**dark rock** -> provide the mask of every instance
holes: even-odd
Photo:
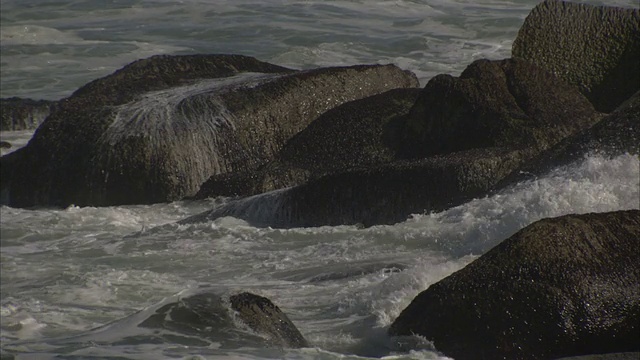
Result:
[[[597,354],[580,356],[560,358],[556,360],[636,360],[640,359],[640,352],[625,352],[623,353],[619,353]]]
[[[159,56],[135,62],[111,75],[88,84],[63,101],[40,127],[14,167],[9,198],[12,206],[54,205],[65,206],[71,204],[96,206],[164,202],[195,195],[201,184],[216,173],[251,171],[270,160],[288,139],[325,111],[344,102],[368,96],[398,87],[416,86],[417,81],[414,75],[392,66],[377,65],[319,69],[297,72],[238,55],[194,55],[190,56]],[[246,72],[271,74],[241,74]]]
[[[640,328],[640,210],[607,213],[563,216],[539,221],[525,228],[506,240],[466,267],[433,285],[418,295],[389,328],[389,335],[419,335],[431,340],[439,351],[456,359],[550,359],[567,356],[634,351],[640,350],[638,339]]]
[[[627,153],[634,154],[640,154],[640,91],[638,91],[628,100],[609,115],[592,127],[584,131],[566,139],[553,149],[553,153],[562,153],[563,162],[572,161],[587,153],[599,153],[614,156]]]
[[[10,143],[6,141],[0,141],[0,148],[6,149],[10,149],[12,147],[11,143]]]
[[[608,157],[613,157],[625,154],[640,155],[640,91],[639,91],[612,113],[592,127],[565,139],[556,145],[525,164],[516,172],[502,181],[497,187],[501,188],[507,184],[517,182],[529,178],[543,175],[556,168],[579,160],[590,154],[598,154]]]
[[[389,121],[398,137],[390,142],[384,156],[361,167],[353,167],[316,178],[290,189],[234,201],[220,208],[183,220],[184,223],[206,221],[222,216],[232,216],[246,220],[257,226],[288,227],[351,224],[390,224],[405,220],[412,214],[443,210],[477,197],[484,196],[501,181],[528,161],[564,138],[591,126],[602,117],[576,88],[559,80],[545,71],[525,61],[512,59],[501,61],[476,61],[458,78],[443,75],[432,79],[422,92],[406,120]],[[306,148],[311,152],[297,159],[298,164],[305,164],[299,159],[308,159],[308,167],[293,173],[299,180],[308,177],[314,163],[321,169],[331,169],[322,162],[339,156],[312,143],[316,137],[327,139],[323,134],[307,138],[299,137],[303,141],[294,148],[305,149],[304,144],[311,144]],[[356,164],[365,146],[343,157]],[[385,161],[397,160],[375,165],[375,161]],[[364,159],[377,159],[366,154]],[[350,150],[341,144],[338,149]],[[400,157],[416,158],[409,161]],[[332,128],[325,125],[323,131]]]
[[[0,157],[0,204],[10,204],[10,192],[13,170],[16,166],[16,165],[20,160],[20,154],[24,148],[22,148],[13,152]]]
[[[438,75],[428,83],[410,113],[406,128],[405,156],[412,158],[476,148],[497,147],[522,148],[527,147],[547,148],[562,139],[595,123],[599,118],[592,105],[574,86],[568,85],[550,73],[524,60],[510,59],[499,61],[479,60],[473,63],[457,78],[447,75]]]
[[[24,98],[13,97],[11,98],[4,98],[0,99],[0,131],[7,131],[30,130],[36,129],[44,120],[49,114],[55,106],[56,102],[53,101],[28,99]]]
[[[253,330],[268,337],[270,341],[280,346],[295,348],[307,347],[308,343],[299,331],[283,312],[267,298],[245,292],[230,297],[230,302],[233,309],[238,312],[238,317]]]
[[[487,149],[477,149],[412,161],[398,161],[376,167],[349,170],[313,179],[302,185],[232,201],[216,209],[181,220],[183,224],[203,222],[226,216],[231,216],[245,220],[255,226],[267,226],[281,228],[352,224],[368,226],[379,224],[392,224],[406,220],[409,215],[431,211],[439,211],[483,195],[500,180],[520,166],[524,160],[532,156],[526,151],[491,148]]]
[[[298,348],[308,346],[307,342],[295,326],[281,310],[268,299],[260,296],[245,292],[229,297],[228,302],[219,295],[211,293],[202,293],[180,299],[179,301],[166,304],[158,309],[155,313],[139,324],[140,327],[156,329],[160,328],[167,329],[179,334],[194,336],[219,342],[226,348],[234,348],[248,346],[257,346]],[[237,317],[251,332],[238,326],[236,319]],[[234,310],[238,315],[233,315]]]
[[[547,0],[536,6],[527,17],[513,44],[512,51],[513,57],[522,58],[533,62],[547,69],[572,84],[577,85],[599,111],[610,112],[640,89],[640,11],[636,9],[627,9],[604,6],[596,6],[552,0]]]
[[[307,127],[289,140],[273,160],[258,170],[247,173],[231,173],[215,175],[202,186],[195,198],[202,198],[220,196],[246,196],[301,184],[312,178],[354,167],[361,167],[381,164],[393,161],[397,147],[397,131],[421,90],[416,88],[393,90],[366,98],[345,103],[324,113]]]

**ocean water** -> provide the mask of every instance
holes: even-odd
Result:
[[[521,228],[537,220],[572,213],[598,212],[638,208],[640,201],[638,156],[623,155],[612,158],[590,155],[573,164],[440,213],[416,214],[398,225],[361,228],[350,226],[286,229],[257,228],[235,218],[222,218],[203,224],[177,225],[176,221],[226,203],[224,198],[140,206],[20,209],[0,206],[0,356],[24,359],[100,359],[107,358],[142,359],[346,359],[379,358],[445,359],[424,339],[393,339],[386,336],[387,327],[421,290],[461,268]],[[394,63],[417,74],[423,85],[436,73],[458,74],[476,58],[507,58],[517,31],[536,1],[386,0],[285,1],[119,0],[102,1],[2,0],[0,18],[1,82],[0,97],[22,96],[38,99],[61,99],[86,82],[105,75],[134,60],[156,54],[239,53],[293,68],[370,63]],[[246,290],[269,298],[289,316],[312,346],[302,349],[263,348],[247,344],[234,347],[214,339],[193,335],[178,337],[166,330],[156,332],[136,326],[162,305],[206,290],[225,295]],[[0,136],[15,145],[8,152],[28,142],[31,132],[4,132]],[[607,2],[607,4],[638,7],[636,0]]]

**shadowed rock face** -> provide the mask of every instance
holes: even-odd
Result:
[[[599,111],[611,112],[640,88],[640,11],[636,9],[627,9],[571,3],[554,0],[548,0],[537,5],[527,17],[513,44],[512,53],[513,57],[525,59],[537,64],[570,83],[578,86]]]
[[[545,70],[524,60],[509,59],[500,61],[479,60],[471,64],[458,78],[447,75],[436,76],[428,83],[411,111],[407,121],[404,155],[411,158],[447,153],[474,148],[501,147],[519,148],[528,147],[547,148],[565,137],[590,126],[599,119],[593,107],[576,87],[566,84]]]
[[[55,105],[55,101],[25,99],[15,97],[0,99],[0,131],[35,130],[49,114]]]
[[[9,204],[13,206],[51,205],[66,206],[70,204],[94,206],[149,203],[176,200],[196,193],[202,183],[213,174],[254,170],[272,158],[285,142],[323,112],[341,103],[399,87],[416,86],[416,77],[393,66],[360,66],[320,69],[298,72],[237,55],[197,56],[163,56],[137,61],[111,75],[88,84],[63,101],[41,126],[28,146],[20,151],[11,165],[1,167],[10,169],[10,187],[3,183],[2,187],[7,190]]]
[[[463,269],[438,282],[417,296],[388,329],[391,335],[421,335],[434,342],[437,349],[456,359],[550,359],[565,356],[639,350],[638,335],[640,328],[640,210],[607,213],[563,216],[558,218],[541,220],[523,229]]]
[[[599,154],[612,157],[627,153],[634,155],[640,155],[640,90],[612,113],[592,127],[565,139],[550,149],[528,162],[517,172],[503,180],[497,187],[502,187],[507,184],[523,180],[530,177],[543,175],[553,169],[580,159],[589,154]]]
[[[256,171],[248,173],[230,173],[215,175],[202,186],[196,197],[201,198],[220,196],[246,196],[301,184],[312,178],[354,167],[362,167],[383,164],[394,160],[397,144],[398,131],[421,90],[417,88],[393,89],[387,92],[343,104],[326,112],[289,140],[273,160]]]
[[[514,151],[492,148],[488,149],[477,149],[412,161],[398,161],[376,167],[344,171],[314,179],[302,185],[287,189],[279,190],[233,201],[219,208],[181,220],[183,224],[203,222],[226,216],[231,216],[245,220],[255,226],[266,226],[282,228],[350,224],[361,224],[365,226],[380,224],[392,224],[406,220],[409,215],[426,211],[439,211],[483,195],[490,188],[520,165],[524,159],[531,156],[525,151]]]
[[[248,346],[259,346],[297,348],[309,346],[307,342],[295,326],[282,311],[267,298],[245,292],[240,294],[234,295],[229,298],[231,306],[218,295],[211,293],[201,293],[181,299],[177,302],[167,304],[159,308],[157,312],[139,324],[142,328],[163,328],[177,333],[197,337],[189,341],[195,342],[198,337],[219,342],[223,348],[234,348]],[[236,311],[239,319],[251,332],[238,326],[230,310]]]

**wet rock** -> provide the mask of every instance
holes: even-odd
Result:
[[[573,86],[567,84],[545,70],[524,60],[509,59],[500,61],[479,60],[471,64],[458,78],[447,75],[438,75],[428,83],[411,111],[407,122],[404,156],[412,158],[477,148],[498,147],[518,148],[531,147],[545,149],[571,134],[589,127],[600,119],[590,102]]]
[[[399,161],[370,168],[352,169],[313,179],[302,185],[231,201],[221,207],[181,220],[181,224],[205,222],[221,217],[230,216],[242,219],[254,226],[282,228],[322,226],[326,225],[333,226],[346,224],[370,226],[380,224],[392,224],[406,220],[411,214],[442,210],[483,195],[499,181],[521,165],[523,160],[532,156],[525,151],[490,148],[472,150],[411,161]]]
[[[562,358],[557,360],[636,360],[640,359],[640,352],[625,352],[623,353],[597,354],[590,355],[576,356]]]
[[[233,309],[238,313],[238,317],[253,330],[268,337],[269,341],[280,346],[295,348],[305,347],[309,346],[307,342],[299,331],[283,312],[267,298],[246,292],[231,296],[229,300]]]
[[[568,164],[581,159],[590,154],[598,154],[608,157],[613,157],[625,154],[640,155],[640,91],[639,91],[612,113],[592,127],[567,138],[556,145],[525,164],[516,172],[502,181],[497,187],[502,187],[507,184],[542,175],[560,166]]]
[[[501,61],[478,61],[469,66],[458,79],[444,74],[432,79],[422,91],[408,116],[388,123],[394,127],[395,139],[386,145],[385,156],[360,167],[355,166],[361,153],[367,154],[362,148],[343,155],[345,159],[356,159],[352,167],[315,178],[301,185],[285,190],[233,201],[220,208],[183,220],[184,223],[206,221],[222,216],[232,216],[243,219],[257,226],[286,227],[356,224],[370,225],[395,223],[405,220],[412,214],[443,210],[480,196],[484,196],[504,179],[528,161],[566,137],[590,127],[603,117],[575,87],[567,84],[542,69],[523,60],[512,59]],[[305,156],[297,159],[308,159],[310,165],[294,175],[303,180],[308,177],[313,164],[322,164],[333,151],[314,144],[314,138],[325,139],[321,134],[305,139],[300,133],[301,144],[295,148],[308,150]],[[341,144],[338,149],[350,150]],[[365,155],[366,160],[375,158]]]
[[[527,17],[513,44],[512,57],[525,59],[540,65],[570,83],[578,86],[599,111],[610,112],[640,89],[640,11],[636,9],[627,9],[604,6],[597,6],[552,0],[547,0],[536,6]]]
[[[236,348],[248,346],[256,346],[298,348],[308,346],[307,342],[295,326],[282,311],[267,298],[245,292],[224,299],[219,295],[212,293],[201,293],[183,298],[176,302],[169,303],[161,307],[151,316],[139,324],[140,327],[156,329],[161,328],[170,330],[176,333],[196,337],[189,339],[192,343],[199,338],[220,342],[224,348]],[[239,324],[235,319],[239,319]],[[251,330],[248,331],[243,326]]]
[[[6,149],[10,149],[12,147],[11,143],[10,143],[6,141],[0,141],[0,148]]]
[[[439,351],[456,359],[551,359],[565,356],[636,351],[640,350],[638,335],[640,328],[640,210],[631,210],[596,214],[570,215],[539,221],[523,229],[461,270],[433,285],[418,295],[389,328],[389,335],[419,335],[431,340]]]
[[[415,86],[417,81],[414,75],[392,66],[375,65],[317,69],[298,72],[237,55],[192,55],[188,56],[158,56],[134,62],[111,75],[88,84],[63,101],[40,127],[14,167],[9,197],[13,206],[53,205],[66,206],[70,204],[98,206],[163,202],[195,195],[201,184],[214,174],[254,170],[273,158],[287,140],[328,109],[345,102],[379,93],[393,88]]]
[[[53,109],[56,103],[55,101],[40,100],[36,100],[24,98],[13,97],[11,98],[4,98],[0,99],[0,131],[8,131],[31,130],[35,129],[40,125]]]
[[[640,352],[626,352],[624,353],[619,353],[597,354],[580,356],[560,358],[556,360],[636,360],[640,358]]]
[[[371,166],[393,161],[397,147],[397,132],[421,90],[417,88],[393,89],[384,93],[346,103],[324,113],[303,130],[290,139],[272,161],[259,169],[248,173],[231,173],[215,175],[203,184],[195,198],[204,198],[218,196],[246,196],[302,184],[311,178],[315,178],[349,168]]]

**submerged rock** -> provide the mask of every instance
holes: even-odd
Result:
[[[13,97],[11,98],[4,98],[0,99],[0,131],[34,130],[38,127],[55,107],[56,101],[36,100],[24,98]]]
[[[526,18],[513,44],[512,53],[513,57],[525,59],[540,65],[571,84],[577,85],[600,112],[611,112],[640,88],[640,11],[636,9],[626,9],[607,6],[597,6],[553,0],[547,0],[537,5]]]
[[[307,347],[308,343],[299,331],[283,312],[267,298],[246,292],[231,296],[229,300],[233,309],[238,313],[238,318],[255,331],[268,337],[270,342],[282,346],[294,348]]]
[[[433,285],[418,295],[389,328],[389,335],[419,335],[431,340],[439,351],[456,359],[551,359],[565,356],[634,351],[640,350],[638,335],[640,331],[640,210],[596,214],[570,215],[538,221],[515,234],[461,270]]]
[[[220,342],[223,347],[228,348],[250,346],[257,346],[299,348],[308,346],[307,342],[299,331],[283,312],[267,298],[245,292],[224,299],[219,295],[211,293],[202,293],[180,299],[178,302],[169,303],[161,307],[151,316],[138,325],[143,328],[166,329],[177,333],[196,337],[192,342],[199,338]],[[239,323],[247,327],[250,331],[242,328],[235,319],[239,319]]]
[[[195,195],[201,184],[214,174],[252,170],[272,159],[286,141],[325,111],[339,104],[399,87],[408,87],[417,85],[416,76],[391,65],[379,65],[326,68],[298,72],[243,56],[231,55],[192,55],[188,56],[158,56],[134,62],[113,74],[85,85],[67,99],[63,100],[37,131],[29,144],[20,153],[20,161],[13,161],[8,199],[11,206],[55,205],[66,206],[70,204],[95,206],[163,202]]]

